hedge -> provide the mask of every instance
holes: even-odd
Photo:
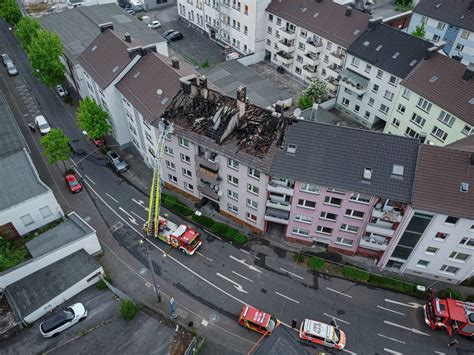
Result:
[[[163,206],[174,212],[181,215],[185,216],[189,216],[193,214],[193,210],[185,205],[176,198],[176,197],[163,194],[162,199]]]
[[[203,215],[197,216],[199,215],[193,214],[192,216],[192,220],[200,224],[205,227],[210,228],[216,223],[213,219],[207,216]]]
[[[453,298],[457,300],[461,300],[462,298],[462,296],[460,292],[456,290],[448,288],[444,289],[443,289],[438,292],[438,297],[442,299],[449,298]]]
[[[352,280],[366,282],[368,281],[370,276],[372,276],[367,272],[353,267],[347,266],[345,266],[342,271],[343,276]]]
[[[237,230],[223,223],[214,223],[214,224],[211,228],[212,231],[219,236],[225,239],[236,243],[237,244],[242,245],[247,243],[248,241],[248,237]]]
[[[323,269],[325,267],[326,263],[323,259],[317,257],[311,256],[308,262],[309,267],[313,270],[316,271]]]
[[[405,293],[416,293],[416,285],[399,280],[393,279],[378,275],[371,274],[369,278],[368,282],[373,285]]]

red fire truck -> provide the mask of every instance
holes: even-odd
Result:
[[[449,334],[457,333],[466,336],[474,336],[474,303],[463,302],[450,298],[444,299],[440,299],[436,297],[433,289],[429,289],[430,295],[424,307],[424,313],[425,323],[433,329],[442,328],[446,328]]]
[[[189,255],[193,255],[202,243],[199,236],[199,233],[195,231],[190,227],[184,224],[178,225],[160,216],[159,221],[158,238],[168,244]],[[150,234],[154,234],[152,230]]]

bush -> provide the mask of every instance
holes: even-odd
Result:
[[[128,299],[126,299],[121,302],[120,309],[120,315],[122,319],[127,320],[131,320],[136,316],[139,311],[139,306],[137,305],[132,301]]]
[[[215,223],[215,221],[211,218],[207,216],[203,215],[199,216],[195,214],[192,215],[192,220],[201,225],[208,228],[212,228],[212,227]]]
[[[25,261],[29,258],[29,253],[27,249],[24,245],[16,246],[11,242],[7,240],[0,236],[0,272],[10,269],[12,267]]]
[[[293,256],[293,260],[297,263],[303,263],[305,261],[305,257],[304,254],[303,254],[299,252],[295,252],[297,253],[293,253],[292,258]]]
[[[447,289],[443,289],[438,292],[438,297],[442,299],[449,298],[453,298],[457,300],[461,300],[462,298],[462,296],[460,292],[456,290],[449,288],[445,288]]]
[[[368,280],[370,284],[400,292],[413,294],[416,290],[416,285],[399,280],[393,279],[378,275],[371,274],[369,280]]]
[[[303,95],[299,97],[298,102],[298,107],[303,110],[312,107],[312,103],[309,97],[305,95]]]
[[[163,194],[162,200],[163,206],[174,212],[183,216],[189,216],[193,214],[193,210],[188,207],[178,200],[176,197],[168,195]]]
[[[247,243],[248,241],[248,237],[235,229],[223,223],[215,223],[211,228],[212,231],[219,236],[225,239],[237,243],[235,244],[243,245]]]
[[[342,273],[343,276],[352,280],[366,282],[369,280],[370,275],[368,272],[348,266],[347,266],[343,268]]]
[[[468,295],[465,299],[466,302],[473,302],[474,304],[474,295]]]
[[[309,267],[313,270],[316,271],[318,271],[324,268],[326,264],[326,262],[322,259],[317,257],[311,256],[308,262]]]

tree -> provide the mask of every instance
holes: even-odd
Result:
[[[15,30],[16,36],[20,44],[23,49],[27,50],[33,39],[36,37],[37,33],[41,28],[39,21],[30,17],[26,16],[20,19],[16,26]]]
[[[305,95],[301,95],[298,99],[298,107],[303,110],[310,108],[312,105],[312,103],[309,97]]]
[[[321,103],[327,100],[328,96],[328,91],[325,82],[321,80],[316,78],[310,82],[309,86],[302,92],[302,96],[299,100],[299,104],[303,104],[307,106],[306,108],[310,106],[314,103]]]
[[[0,5],[0,15],[4,18],[7,23],[14,26],[15,25],[19,22],[22,16],[20,9],[15,0],[4,0]]]
[[[395,9],[398,11],[407,11],[412,9],[413,7],[413,0],[396,0],[395,3]]]
[[[410,34],[418,38],[423,39],[425,39],[424,38],[426,34],[425,25],[422,21],[418,26],[417,25],[415,31]]]
[[[78,122],[79,126],[82,130],[86,131],[89,137],[93,139],[97,139],[102,137],[109,132],[112,128],[108,121],[108,113],[103,110],[95,101],[89,97],[86,97],[84,100],[80,101],[78,109],[76,115]]]
[[[126,299],[121,302],[120,307],[120,315],[122,319],[127,320],[131,320],[136,316],[139,311],[139,306],[135,304],[132,300]]]
[[[51,87],[62,83],[64,79],[64,66],[60,60],[60,58],[63,54],[63,46],[58,35],[42,29],[39,29],[28,47],[28,56],[33,69],[33,75],[39,78],[42,82]]]
[[[44,148],[44,154],[47,159],[49,164],[54,164],[62,161],[66,171],[65,161],[69,159],[71,152],[69,144],[69,137],[66,136],[61,129],[57,128],[52,128],[49,133],[42,137],[41,143]]]

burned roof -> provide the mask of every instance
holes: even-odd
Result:
[[[175,130],[177,134],[199,144],[205,145],[226,155],[231,156],[264,172],[268,171],[277,146],[281,145],[285,131],[290,119],[282,114],[245,103],[246,97],[244,88],[239,88],[238,99],[234,99],[207,88],[207,79],[201,80],[194,75],[188,78],[181,79],[183,88],[173,100],[162,117],[175,125]]]
[[[470,31],[474,31],[474,5],[473,0],[421,0],[412,12],[418,13],[447,23]]]

